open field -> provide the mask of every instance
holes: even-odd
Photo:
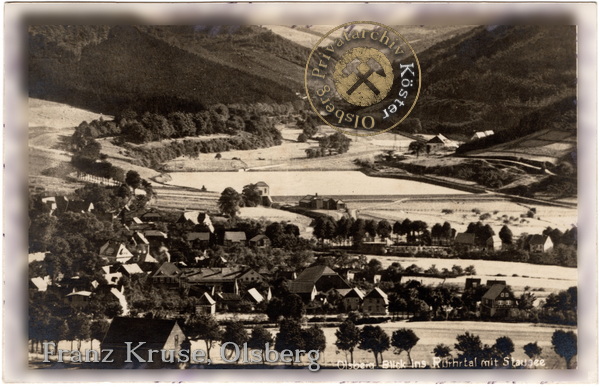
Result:
[[[57,129],[66,128],[72,128],[77,126],[83,121],[91,121],[102,117],[106,120],[113,120],[112,116],[105,115],[69,106],[65,104],[37,99],[35,98],[29,98],[28,105],[28,114],[29,128],[33,127],[44,126]]]
[[[521,233],[539,234],[547,227],[558,228],[563,231],[577,224],[577,209],[535,205],[525,205],[504,200],[480,200],[486,196],[473,195],[473,199],[463,200],[437,198],[433,200],[422,201],[417,198],[411,199],[402,199],[392,203],[370,202],[347,202],[349,208],[358,210],[359,216],[366,218],[379,219],[386,219],[390,221],[401,221],[407,218],[414,220],[422,220],[431,226],[436,223],[447,221],[459,232],[465,232],[469,223],[479,221],[482,214],[490,214],[489,218],[481,221],[489,225],[498,233],[503,225],[507,224],[517,238]],[[532,208],[536,208],[536,215],[532,218],[520,216],[526,214]],[[446,214],[441,212],[445,209],[449,209],[454,212]],[[478,214],[472,210],[478,210]]]
[[[516,291],[518,296],[524,291],[524,287],[528,285],[531,289],[545,289],[532,292],[539,298],[544,298],[550,293],[568,289],[577,285],[577,268],[571,268],[547,265],[538,265],[519,262],[489,261],[484,260],[433,258],[383,256],[367,255],[368,260],[375,259],[379,260],[384,268],[395,262],[399,263],[404,268],[414,264],[424,269],[430,268],[434,264],[439,271],[445,268],[450,270],[453,265],[457,265],[463,268],[473,265],[476,271],[476,275],[468,277],[481,278],[483,283],[489,280],[504,280]],[[466,276],[445,279],[421,277],[412,277],[406,276],[401,280],[405,282],[411,279],[415,279],[424,283],[436,285],[441,283],[454,284],[464,287]]]
[[[576,149],[577,143],[576,135],[567,132],[555,130],[543,130],[519,139],[487,148],[481,151],[472,151],[467,154],[482,157],[510,157],[521,158],[525,160],[531,160],[539,162],[550,162],[555,164],[561,159]]]

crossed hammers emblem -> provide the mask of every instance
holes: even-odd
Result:
[[[386,78],[386,72],[377,60],[370,58],[365,62],[357,58],[348,63],[341,73],[347,76],[351,76],[354,72],[358,77],[357,81],[347,90],[347,94],[350,95],[355,91],[364,83],[375,95],[379,95],[380,91],[369,79],[374,73]],[[364,63],[368,66],[368,70],[364,73],[360,70],[360,65]]]

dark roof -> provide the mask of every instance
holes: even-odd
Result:
[[[495,284],[491,286],[491,287],[483,296],[482,298],[491,299],[495,299],[503,292],[506,287],[506,285],[499,284]]]
[[[161,231],[157,230],[144,230],[143,233],[146,237],[159,237],[166,238],[168,237],[167,234]]]
[[[547,235],[535,234],[536,235],[531,235],[529,239],[529,244],[534,245],[544,245],[549,237]]]
[[[338,276],[338,274],[328,267],[323,265],[316,265],[318,266],[313,266],[306,269],[297,277],[297,281],[305,281],[314,283],[318,280],[323,276],[327,275],[331,275]]]
[[[194,241],[198,240],[203,241],[209,241],[210,239],[210,233],[208,232],[191,232],[186,235],[186,239],[189,241]]]
[[[458,243],[467,244],[471,244],[471,245],[475,244],[475,234],[471,233],[459,233],[456,235],[455,242]]]
[[[67,210],[73,212],[85,212],[90,211],[90,206],[94,207],[93,206],[93,203],[89,201],[77,200],[72,200],[68,202]]]
[[[142,342],[147,342],[146,346],[151,347],[162,348],[166,342],[170,334],[178,322],[174,320],[134,318],[124,317],[115,317],[112,322],[102,342],[102,346],[113,345],[120,347],[124,346],[126,341],[135,343]]]
[[[313,290],[315,286],[313,282],[301,281],[296,280],[294,281],[288,282],[288,289],[290,293],[298,294],[307,293],[312,293]]]
[[[164,262],[159,268],[153,275],[154,277],[159,276],[175,276],[180,273],[180,272],[179,268],[172,263],[168,262]]]
[[[265,239],[269,240],[269,239],[266,235],[262,234],[259,234],[250,239],[250,242],[257,242],[262,240]]]
[[[231,241],[235,242],[246,241],[246,236],[245,232],[241,231],[226,231],[224,235],[224,240],[227,241]]]
[[[264,186],[269,187],[265,182],[261,181],[260,181],[256,183],[256,186]]]
[[[241,296],[237,295],[239,294],[231,293],[218,293],[217,297],[223,301],[239,301],[241,300]]]
[[[376,287],[364,297],[367,298],[377,298],[384,299],[387,304],[388,300],[388,297],[386,293],[381,290],[382,289]]]
[[[360,298],[361,300],[365,297],[363,293],[357,288],[352,288],[344,295],[342,296],[345,298]]]

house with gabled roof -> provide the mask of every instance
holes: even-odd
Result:
[[[475,239],[476,241],[475,234],[473,233],[458,233],[455,238],[454,243],[455,247],[463,250],[470,251],[476,248]]]
[[[196,314],[216,314],[216,308],[217,302],[213,299],[209,293],[204,292],[200,298],[199,298],[198,302],[195,307]]]
[[[123,243],[114,241],[108,241],[100,248],[99,255],[103,258],[113,263],[116,262],[125,263],[134,256],[133,254]]]
[[[167,351],[174,350],[174,356],[178,356],[178,352],[183,349],[189,349],[190,344],[183,330],[175,320],[121,317],[115,317],[111,323],[105,336],[100,345],[102,351],[111,350],[114,361],[111,365],[120,368],[124,366],[135,368],[162,368],[166,366],[172,366],[177,364],[176,358],[173,363],[162,363],[161,351]],[[131,363],[126,363],[128,351],[126,343],[131,343],[132,348],[137,347],[136,354],[146,362],[140,362],[136,356],[130,356]],[[152,362],[149,362],[149,350],[155,350],[159,352],[153,354]],[[165,358],[169,358],[168,352],[166,352]],[[139,343],[144,343],[138,348]]]
[[[29,289],[33,289],[37,291],[44,292],[47,290],[49,283],[49,278],[35,277],[29,279]]]
[[[365,297],[364,293],[360,289],[356,288],[353,288],[344,295],[342,299],[343,310],[347,312],[351,311],[355,311],[359,310],[363,301]]]
[[[182,275],[182,271],[174,264],[170,262],[164,262],[156,271],[151,277],[153,283],[157,284],[178,285],[180,280],[180,276]]]
[[[290,294],[295,294],[301,297],[304,303],[308,303],[314,300],[318,292],[313,282],[307,281],[300,281],[296,280],[287,282],[287,288]]]
[[[186,240],[191,244],[193,248],[198,249],[204,249],[209,247],[211,243],[211,232],[190,232],[186,234]]]
[[[255,236],[249,240],[249,246],[252,247],[263,248],[268,247],[272,244],[270,240],[267,236],[263,234],[260,234]]]
[[[231,246],[236,244],[245,245],[246,243],[246,236],[245,232],[241,231],[225,231],[223,238],[223,245],[226,246]]]
[[[308,282],[313,283],[316,287],[317,291],[325,292],[333,288],[338,289],[351,288],[351,286],[337,273],[327,266],[323,265],[307,267],[303,272],[298,275],[295,281],[302,282]]]
[[[135,274],[144,274],[144,272],[137,263],[132,263],[130,264],[124,264],[120,265],[117,271],[124,275],[128,277],[130,277]]]
[[[361,309],[363,313],[376,314],[387,314],[388,310],[389,302],[387,294],[377,287],[376,287],[364,297]]]
[[[503,246],[502,240],[498,237],[498,236],[494,235],[489,237],[486,241],[486,250],[491,251],[498,251],[502,250]]]
[[[481,306],[481,315],[487,317],[505,317],[510,315],[517,306],[517,302],[512,292],[508,286],[504,284],[493,284],[490,288],[482,297]]]
[[[540,253],[549,251],[553,249],[553,243],[551,239],[548,235],[534,234],[527,237],[527,243],[529,247],[529,251],[532,253]]]
[[[449,139],[442,134],[438,134],[426,142],[426,149],[427,153],[433,152],[440,149],[454,149],[458,148],[458,144],[456,142]]]

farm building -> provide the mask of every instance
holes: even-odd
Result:
[[[338,274],[329,267],[322,265],[307,267],[297,278],[294,282],[308,282],[314,284],[317,290],[318,291],[325,292],[333,288],[338,289],[348,289],[352,287]]]
[[[158,284],[179,284],[179,278],[182,272],[179,268],[172,263],[168,262],[164,262],[158,269],[151,277],[153,283]]]
[[[550,237],[546,235],[535,234],[528,237],[527,242],[530,252],[535,253],[546,252],[552,250],[553,246],[552,241]]]
[[[506,285],[500,284],[495,284],[482,296],[481,311],[482,316],[491,317],[504,317],[509,316],[511,312],[516,306],[516,300],[512,292]]]
[[[503,244],[501,240],[498,236],[494,235],[493,235],[486,240],[486,250],[491,251],[497,251],[502,250],[503,246]]]
[[[364,297],[362,305],[362,312],[372,314],[388,314],[388,307],[389,303],[387,294],[380,289],[381,288],[376,287]]]
[[[200,298],[197,305],[195,307],[196,314],[216,314],[216,301],[205,291]]]
[[[223,240],[223,245],[226,246],[231,246],[236,244],[245,245],[246,243],[246,236],[245,232],[241,231],[227,231],[224,233]]]
[[[120,367],[126,365],[136,368],[161,368],[169,363],[163,363],[160,353],[154,353],[152,362],[148,362],[149,350],[174,350],[176,357],[179,350],[189,348],[189,342],[184,332],[175,320],[117,317],[112,321],[106,334],[100,345],[102,350],[112,350],[113,366]],[[127,345],[128,341],[134,348],[140,343],[145,343],[135,351],[146,362],[142,362],[135,356],[130,356],[131,362],[126,363],[127,357]],[[177,364],[175,358],[173,364]]]
[[[456,142],[449,139],[442,134],[438,134],[429,140],[426,144],[426,149],[427,153],[434,152],[441,149],[457,149],[458,145]]]
[[[475,234],[471,233],[458,233],[455,238],[454,242],[456,247],[462,249],[469,251],[475,249],[476,245],[475,244]]]
[[[199,249],[204,249],[210,247],[211,233],[209,232],[191,232],[186,234],[186,239],[194,248]]]
[[[295,280],[287,283],[288,290],[291,294],[295,294],[301,297],[304,303],[308,303],[314,300],[318,292],[313,282],[307,281],[299,281]]]
[[[270,239],[265,235],[261,234],[257,235],[249,240],[249,246],[252,247],[269,247],[271,243]]]
[[[302,198],[299,202],[299,206],[303,208],[314,209],[335,210],[346,209],[346,204],[342,200],[338,200],[331,198],[321,197],[317,194],[313,195],[308,195]]]
[[[354,311],[359,310],[362,303],[365,297],[365,296],[361,290],[357,288],[352,288],[349,292],[345,294],[342,300],[343,308],[345,312]]]
[[[494,134],[494,131],[492,130],[488,130],[484,131],[475,132],[471,138],[471,141],[479,140],[480,139],[490,136]]]

